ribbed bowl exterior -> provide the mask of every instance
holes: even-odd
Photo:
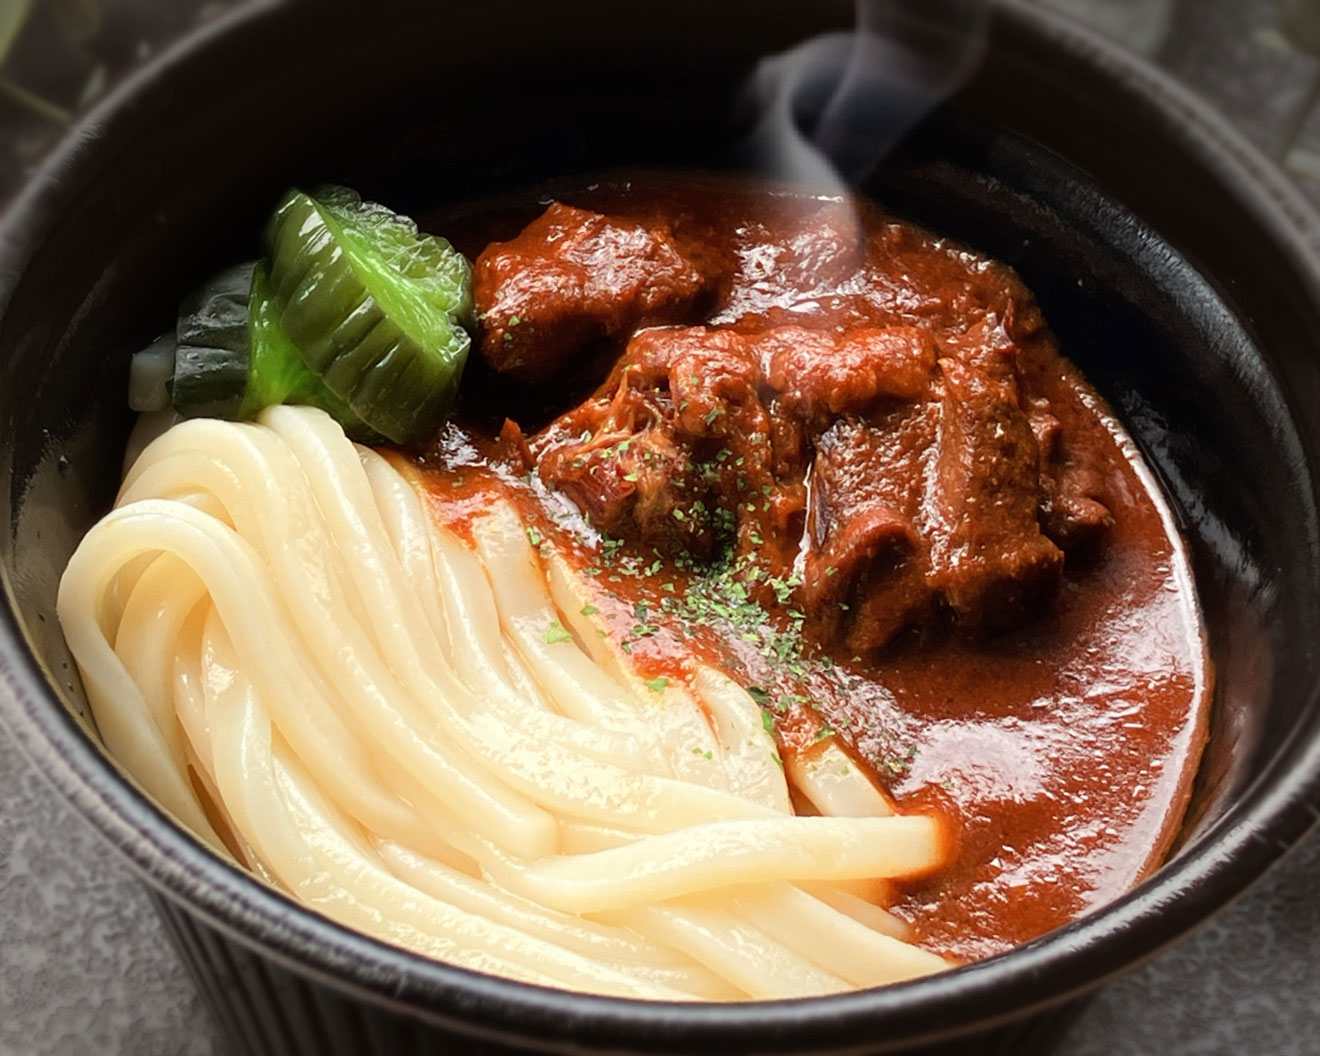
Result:
[[[385,1056],[508,1056],[525,1051],[436,1025],[394,1009],[365,1002],[292,971],[230,939],[150,888],[150,897],[183,964],[203,996],[228,1051],[235,1056],[359,1056],[369,1053]],[[1033,1056],[1047,1052],[1079,1012],[1084,1002],[1071,1002],[991,1032],[976,1033],[936,1045],[902,1050],[909,1056]],[[626,1056],[627,1050],[611,1049],[618,1056]],[[856,1056],[867,1056],[867,1050],[857,1050]]]

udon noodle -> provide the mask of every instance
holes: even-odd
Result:
[[[647,999],[757,999],[812,995],[889,983],[946,968],[946,960],[905,941],[906,925],[880,907],[887,879],[917,876],[940,865],[946,844],[936,817],[899,815],[842,750],[829,745],[809,765],[781,759],[754,700],[720,671],[702,666],[688,682],[643,683],[619,648],[596,630],[566,561],[533,548],[514,508],[496,504],[473,523],[473,547],[428,516],[409,467],[347,440],[339,426],[317,409],[275,406],[247,425],[200,418],[177,425],[151,444],[129,470],[115,508],[81,543],[62,580],[58,611],[107,749],[150,795],[207,844],[323,915],[385,941],[470,969],[550,986]]]

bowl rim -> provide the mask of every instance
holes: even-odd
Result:
[[[641,1052],[754,1042],[764,1052],[808,1046],[818,1052],[878,1051],[994,1027],[1076,996],[1147,959],[1243,893],[1320,819],[1320,687],[1311,687],[1303,716],[1287,742],[1248,790],[1191,848],[1115,902],[1007,953],[930,977],[879,989],[808,999],[716,1005],[658,1003],[565,992],[474,973],[387,945],[325,919],[221,860],[167,816],[111,764],[59,702],[25,638],[7,568],[0,567],[6,603],[0,615],[0,716],[38,771],[110,842],[149,886],[229,938],[304,976],[363,1000],[473,1036],[545,1050],[624,1045]],[[1106,79],[1195,160],[1231,185],[1260,228],[1277,244],[1320,307],[1320,218],[1288,178],[1206,103],[1142,58],[1065,15],[1019,0],[995,0],[996,17],[1044,42]],[[233,32],[253,32],[290,5],[274,0],[257,0],[215,16],[134,70],[71,127],[0,216],[0,316],[7,310],[29,259],[66,205],[85,161],[132,111],[136,98]]]

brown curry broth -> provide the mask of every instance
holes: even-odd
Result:
[[[1114,522],[1095,554],[1068,557],[1061,588],[1049,611],[1019,631],[980,642],[956,636],[902,644],[867,662],[836,655],[799,678],[766,661],[759,648],[712,624],[685,626],[664,611],[663,601],[687,594],[695,573],[625,546],[605,561],[589,531],[536,483],[502,467],[493,428],[501,400],[478,396],[468,425],[450,427],[425,454],[432,511],[461,533],[497,492],[514,502],[530,526],[585,571],[602,626],[629,650],[642,677],[683,679],[695,660],[713,663],[747,684],[811,698],[776,718],[776,733],[785,752],[804,751],[831,730],[907,811],[938,810],[954,819],[958,846],[950,867],[902,890],[893,910],[911,921],[924,945],[961,959],[989,955],[1041,934],[1128,890],[1163,858],[1180,824],[1205,736],[1210,677],[1187,557],[1163,498],[1120,425],[1043,329],[1023,343],[1020,363],[1027,392],[1048,397],[1068,443],[1102,468]],[[1011,270],[866,207],[859,218],[871,247],[869,284],[823,282],[791,305],[757,282],[722,290],[711,321],[841,327],[916,323],[947,333],[987,310],[1035,312],[1034,303]],[[654,178],[555,191],[562,201],[616,215],[662,218],[727,262],[793,238],[793,221],[813,200],[772,194],[755,184]],[[508,238],[543,208],[545,199],[475,208],[430,222],[473,258],[491,240]],[[792,629],[785,608],[773,607],[769,617],[783,630]],[[639,622],[655,633],[635,635]]]

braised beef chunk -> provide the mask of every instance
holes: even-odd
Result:
[[[477,260],[474,272],[474,300],[481,324],[477,347],[494,370],[526,382],[541,382],[573,368],[596,344],[615,339],[624,340],[639,326],[683,320],[699,306],[709,280],[681,250],[669,229],[661,223],[647,226],[556,203],[513,240],[490,245]]]
[[[929,332],[912,327],[860,328],[841,334],[808,330],[798,327],[781,327],[757,336],[754,340],[767,383],[780,394],[781,405],[790,415],[825,425],[843,413],[859,414],[871,410],[884,399],[918,400],[927,393],[936,362],[936,347]]]
[[[1018,387],[1017,363],[1020,350],[1010,331],[1011,321],[1001,321],[999,313],[991,312],[962,332],[947,335],[943,342],[945,355],[966,364],[993,379]]]
[[[1091,466],[1066,460],[1042,473],[1044,500],[1041,517],[1043,532],[1065,551],[1094,544],[1113,523],[1113,515],[1106,505],[1102,474]]]
[[[610,430],[590,437],[585,429],[578,442],[563,443],[547,451],[539,463],[540,476],[570,497],[593,525],[611,535],[635,538],[649,545],[708,558],[716,544],[712,523],[715,497],[710,494],[694,465],[690,448],[679,440],[667,423],[656,422],[618,439]],[[711,502],[709,509],[702,499],[704,494]]]
[[[866,239],[853,203],[838,201],[816,201],[784,197],[767,223],[751,223],[739,230],[735,286],[748,292],[750,302],[791,301],[838,288],[856,276],[866,261]],[[787,225],[788,237],[774,239],[769,230]]]
[[[1041,484],[1043,495],[1041,514],[1042,531],[1065,551],[1095,543],[1113,523],[1112,513],[1105,504],[1103,477],[1084,454],[1072,451],[1064,441],[1061,423],[1050,411],[1048,400],[1038,399],[1033,403],[1030,419],[1041,454]]]
[[[1027,416],[1019,406],[1014,387],[960,361],[946,358],[939,362],[944,384],[932,499],[927,505],[930,515],[932,582],[964,628],[970,631],[1001,630],[1013,625],[1056,585],[1064,554],[1039,530],[1040,466],[1036,439]]]
[[[603,530],[653,546],[708,556],[720,536],[731,537],[737,527],[740,549],[761,546],[780,551],[789,562],[801,532],[806,496],[801,483],[808,447],[790,419],[777,421],[764,403],[759,371],[746,335],[699,328],[654,328],[638,333],[597,396],[555,421],[534,442],[541,479],[571,496]],[[755,505],[740,518],[737,507]]]
[[[630,343],[623,361],[633,384],[660,384],[668,389],[678,428],[691,437],[720,437],[735,431],[767,432],[768,420],[758,395],[759,370],[743,335],[699,327],[686,329],[665,328],[643,331]]]
[[[1112,521],[1092,454],[1068,445],[1063,411],[1044,395],[1056,383],[1040,373],[1061,362],[1039,311],[1011,273],[950,246],[925,244],[908,228],[874,224],[866,237],[842,202],[794,206],[794,219],[750,223],[732,242],[761,249],[736,253],[731,286],[716,292],[663,226],[644,227],[556,205],[512,242],[492,246],[477,262],[478,305],[485,314],[482,351],[497,368],[527,379],[552,375],[593,340],[627,338],[626,348],[598,392],[528,441],[541,480],[567,494],[599,529],[669,555],[751,557],[769,577],[792,583],[807,629],[856,653],[884,647],[906,631],[951,625],[972,636],[998,632],[1022,622],[1054,594],[1068,549],[1099,538]],[[654,325],[698,310],[705,290],[718,325]]]
[[[803,566],[802,602],[820,636],[841,641],[855,653],[882,646],[906,628],[926,622],[932,613],[934,597],[927,579],[929,568],[928,546],[917,525],[923,493],[922,462],[933,432],[934,418],[925,405],[900,409],[871,424],[842,419],[818,438],[810,478],[811,501]]]

